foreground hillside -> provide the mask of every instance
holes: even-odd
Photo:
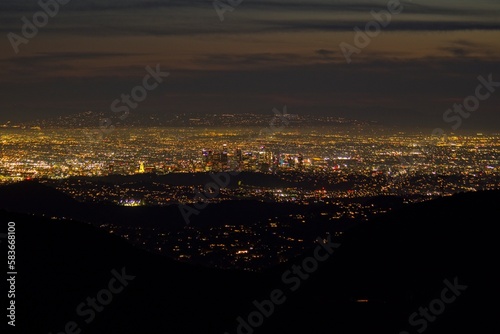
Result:
[[[18,309],[17,322],[19,333],[60,333],[72,321],[85,333],[231,333],[398,333],[405,331],[412,333],[455,333],[460,331],[497,333],[500,290],[496,270],[499,251],[495,225],[500,212],[499,192],[483,192],[455,196],[415,205],[380,217],[351,230],[329,257],[322,250],[322,261],[308,274],[301,268],[301,275],[287,272],[294,265],[302,268],[313,263],[300,258],[260,274],[193,267],[137,250],[121,239],[83,223],[45,219],[0,211],[3,232],[8,221],[15,221],[17,226],[17,263],[18,267],[17,298]],[[88,299],[105,296],[103,289],[110,289],[110,281],[118,274],[122,277],[123,289],[113,294],[110,303],[91,313]],[[280,290],[279,304],[267,309],[269,317],[247,319],[257,308],[252,302],[269,299],[274,290]],[[419,315],[431,306],[438,314]],[[319,255],[313,247],[304,257]],[[451,302],[442,304],[444,309],[437,308],[443,298]],[[241,321],[238,317],[246,320],[238,332]],[[449,285],[455,286],[455,295]]]

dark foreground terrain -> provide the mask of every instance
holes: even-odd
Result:
[[[135,248],[123,240],[87,224],[70,221],[61,221],[1,211],[2,234],[8,221],[16,222],[17,279],[16,286],[16,329],[18,333],[105,333],[128,334],[185,333],[397,333],[404,331],[411,333],[496,333],[500,331],[498,320],[500,293],[498,266],[499,243],[496,225],[500,211],[500,192],[481,192],[460,195],[412,205],[361,224],[347,232],[340,246],[331,247],[332,255],[323,248],[317,250],[313,247],[304,256],[261,273],[225,271],[182,264]],[[2,254],[7,254],[5,239],[1,239]],[[314,255],[324,261],[302,260]],[[264,307],[259,313],[254,301]],[[276,304],[264,301],[274,297]],[[298,271],[288,272],[295,265]]]

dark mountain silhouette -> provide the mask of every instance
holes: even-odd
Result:
[[[379,217],[348,231],[340,247],[305,280],[297,291],[292,292],[289,284],[283,282],[280,276],[295,264],[301,265],[302,257],[260,274],[192,267],[138,250],[113,235],[109,235],[89,225],[71,221],[59,221],[4,212],[0,212],[1,222],[16,221],[17,227],[18,296],[18,327],[21,333],[60,333],[68,321],[76,321],[84,333],[221,333],[237,333],[237,316],[245,318],[256,309],[251,302],[266,299],[275,288],[283,290],[287,299],[283,305],[276,306],[273,314],[252,332],[259,333],[399,333],[404,330],[414,334],[422,327],[409,325],[408,318],[421,307],[428,308],[431,301],[441,298],[445,278],[453,283],[455,279],[467,288],[453,303],[447,304],[443,313],[428,323],[425,333],[498,332],[499,293],[497,267],[499,251],[495,225],[500,209],[498,203],[500,192],[479,192],[459,195],[418,204]],[[122,270],[136,278],[120,293],[88,324],[74,311],[78,305],[107,287],[112,276],[111,269]],[[314,254],[312,249],[303,258]]]
[[[340,178],[329,175],[317,175],[311,176],[306,173],[297,171],[280,172],[280,175],[267,173],[242,171],[229,176],[227,188],[250,187],[263,187],[272,188],[276,187],[289,188],[298,188],[310,190],[348,190],[353,188],[357,184],[368,184],[373,182],[373,178],[359,174],[353,174]],[[150,187],[152,182],[177,186],[203,186],[209,183],[214,182],[214,178],[218,178],[222,182],[226,182],[226,177],[220,175],[220,171],[213,172],[195,172],[191,173],[177,172],[165,174],[148,173],[128,175],[114,174],[103,176],[84,176],[70,177],[68,181],[80,181],[103,184],[126,184],[130,183],[139,184]],[[56,183],[53,179],[50,183]]]
[[[37,210],[41,212],[47,211],[47,208],[58,207],[60,211],[67,210],[75,210],[78,206],[78,202],[73,199],[69,196],[53,188],[45,186],[36,181],[26,181],[5,185],[0,188],[0,199],[2,203],[2,207],[15,211],[22,212],[28,208],[32,210]]]
[[[412,327],[407,318],[421,307],[428,308],[430,303],[440,296],[442,290],[447,286],[442,282],[446,279],[453,282],[456,277],[459,283],[468,286],[467,290],[433,322],[429,322],[425,333],[493,332],[498,331],[500,326],[494,320],[500,309],[497,301],[500,296],[500,289],[497,283],[499,276],[494,264],[500,249],[495,230],[500,209],[498,203],[500,191],[461,194],[414,205],[376,218],[349,231],[330,263],[319,268],[296,297],[297,301],[292,312],[310,320],[303,322],[294,317],[285,319],[290,327],[303,331],[319,333],[325,326],[325,319],[330,319],[329,327],[341,333],[398,333],[403,330],[416,334],[420,326]],[[287,314],[285,309],[282,317],[277,316],[272,319],[269,328],[279,329]],[[353,301],[367,299],[369,303],[357,303]],[[286,266],[273,270],[277,272],[285,270]]]
[[[109,113],[87,111],[69,115],[39,119],[27,122],[15,123],[23,128],[27,127],[38,126],[45,128],[62,128],[79,129],[86,128],[98,130],[98,128],[102,123],[102,119],[110,119],[117,128],[136,128],[149,127],[153,128],[164,127],[197,127],[204,128],[208,126],[213,127],[220,126],[225,128],[230,127],[257,127],[257,132],[261,128],[267,128],[271,122],[279,122],[279,120],[273,121],[274,115],[271,113],[238,113],[233,115],[233,117],[226,117],[222,114],[211,114],[191,112],[178,114],[174,115],[170,114],[161,114],[145,112],[139,113],[131,113],[124,122],[119,116]],[[287,121],[287,127],[312,125],[321,126],[327,125],[343,128],[357,124],[358,125],[362,124],[366,125],[375,123],[370,121],[360,121],[352,119],[328,117],[323,117],[316,115],[298,115],[288,114]]]
[[[79,202],[51,187],[35,181],[25,181],[0,187],[0,208],[7,211],[61,218],[86,222],[98,226],[105,223],[127,226],[149,226],[165,231],[177,230],[184,227],[186,223],[177,205],[161,206],[129,207],[120,206],[110,203],[93,203]],[[192,214],[189,218],[190,224],[194,226],[213,226],[231,224],[237,219],[242,224],[247,224],[257,221],[261,221],[271,216],[287,215],[308,212],[316,212],[327,211],[334,212],[339,209],[333,205],[318,204],[307,207],[290,203],[263,202],[256,200],[236,200],[217,203],[213,203],[200,210],[198,214]],[[379,207],[394,208],[403,207],[403,199],[395,196],[380,196],[355,199],[344,199],[344,203],[357,202],[367,206],[373,204]],[[104,181],[114,179],[105,177],[98,180]],[[203,177],[210,179],[206,172]],[[123,177],[115,176],[120,179]]]
[[[187,333],[202,332],[225,316],[219,312],[234,304],[243,296],[251,298],[251,289],[242,284],[239,290],[231,291],[227,288],[237,282],[258,282],[263,279],[251,273],[200,268],[179,263],[135,249],[123,240],[84,223],[52,220],[1,212],[2,222],[15,221],[17,226],[17,259],[18,267],[17,298],[19,307],[18,324],[21,333],[59,333],[69,321],[77,321],[83,331],[89,333],[159,333],[164,332]],[[114,296],[114,301],[88,325],[84,321],[87,317],[80,317],[76,311],[77,306],[89,297],[95,297],[101,289],[106,289],[111,278],[113,268],[120,273],[123,267],[127,275],[136,276],[124,291]]]
[[[141,224],[160,226],[166,230],[178,228],[184,225],[183,219],[177,206],[159,207],[140,207],[130,208],[104,203],[87,203],[79,202],[53,188],[46,186],[35,181],[26,181],[0,187],[0,208],[7,211],[39,215],[77,220],[93,223],[95,225],[112,222],[125,225],[135,226]],[[169,224],[166,224],[167,216]]]
[[[198,172],[194,173],[172,173],[160,175],[151,173],[128,175],[122,175],[114,174],[105,176],[93,177],[77,177],[73,178],[83,180],[115,183],[136,182],[143,182],[146,184],[152,181],[177,186],[202,186],[215,180],[210,175],[216,175],[220,172],[209,173],[203,172]],[[244,185],[274,187],[293,187],[297,182],[285,181],[276,176],[277,175],[255,172],[241,172],[230,177],[227,187],[236,188],[240,182]],[[222,177],[221,182],[226,181]]]

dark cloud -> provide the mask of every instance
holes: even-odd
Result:
[[[198,62],[203,64],[218,65],[224,65],[228,66],[235,65],[266,65],[285,66],[290,63],[296,62],[302,58],[300,55],[288,53],[256,53],[252,54],[233,55],[223,54],[211,54],[198,58]]]
[[[24,64],[24,63],[57,62],[71,60],[84,60],[105,58],[124,57],[128,57],[138,55],[143,55],[145,54],[131,53],[109,52],[47,52],[45,53],[35,53],[34,55],[17,57],[12,57],[1,60],[1,62],[18,63]]]
[[[73,0],[67,5],[61,6],[58,16],[52,19],[49,25],[42,29],[47,33],[53,33],[96,36],[109,35],[151,35],[149,36],[266,33],[280,31],[351,31],[356,26],[364,26],[368,21],[373,19],[369,12],[387,10],[387,1],[373,1],[369,3],[365,1],[340,2],[320,1],[309,2],[289,1],[259,1],[245,0],[231,15],[233,19],[228,19],[221,25],[210,0],[115,0],[101,1]],[[391,16],[391,23],[383,30],[396,31],[445,31],[468,30],[499,30],[498,12],[483,3],[469,6],[446,4],[442,1],[436,1],[433,5],[403,2],[404,10],[401,14]],[[0,5],[0,18],[3,23],[0,29],[4,33],[20,31],[21,26],[20,18],[24,15],[28,17],[40,9],[36,1],[18,0],[1,0]],[[286,16],[295,18],[287,20],[282,18]],[[359,19],[352,20],[354,13]],[[329,20],[324,20],[328,16],[333,18]],[[300,16],[308,18],[300,20]]]
[[[323,49],[318,49],[320,50],[316,50],[315,53],[323,57],[328,59],[332,59],[334,54],[336,53],[335,51]]]
[[[248,10],[257,10],[289,12],[313,12],[368,13],[372,10],[376,11],[387,10],[388,1],[335,1],[302,1],[284,0],[276,1],[244,0],[241,5]],[[67,11],[97,11],[120,10],[125,11],[130,10],[170,8],[175,9],[179,8],[192,9],[206,9],[213,10],[212,1],[200,0],[72,0],[67,4],[60,7]],[[401,1],[405,14],[459,15],[464,16],[478,15],[484,17],[495,17],[499,16],[482,3],[475,2],[467,6],[457,6],[455,2],[447,4],[440,0],[427,4],[415,3],[411,1]],[[3,13],[33,12],[41,9],[37,1],[25,0],[1,0],[0,9]]]
[[[467,57],[492,56],[495,54],[490,50],[489,46],[482,44],[466,40],[455,40],[440,48],[439,49],[448,53],[456,57]]]

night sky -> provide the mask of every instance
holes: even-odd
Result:
[[[243,0],[233,11],[226,11],[222,22],[211,1],[163,0],[71,0],[26,44],[20,44],[17,55],[9,42],[8,33],[21,34],[23,15],[32,21],[33,14],[41,10],[36,0],[0,0],[1,39],[0,48],[0,122],[42,118],[88,111],[109,112],[111,102],[140,83],[146,73],[145,67],[159,65],[171,75],[140,104],[134,113],[179,113],[188,112],[231,113],[250,112],[270,114],[273,107],[288,105],[288,113],[329,115],[369,120],[400,126],[449,127],[443,120],[443,112],[475,92],[479,76],[493,75],[494,81],[500,81],[500,0],[417,0],[402,2],[403,12],[392,16],[391,22],[347,63],[339,46],[342,42],[354,45],[355,26],[364,30],[365,24],[373,19],[369,12],[387,9],[387,1],[300,1],[296,0],[268,1]],[[500,86],[463,124],[463,129],[497,129],[500,124]]]

